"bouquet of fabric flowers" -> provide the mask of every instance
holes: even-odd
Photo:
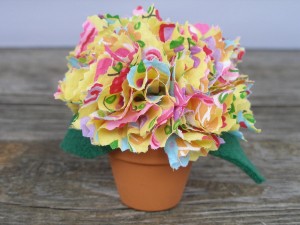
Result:
[[[70,128],[62,144],[62,148],[84,157],[91,158],[118,149],[142,154],[148,151],[163,148],[168,157],[170,166],[175,169],[186,166],[189,162],[210,154],[229,160],[240,167],[259,183],[264,179],[246,157],[237,140],[244,139],[241,129],[248,129],[255,132],[260,132],[254,127],[255,122],[248,98],[252,84],[246,75],[241,74],[237,66],[246,51],[240,46],[239,39],[229,40],[224,38],[219,27],[205,24],[181,24],[162,20],[157,9],[151,6],[146,12],[141,6],[134,10],[134,15],[128,19],[108,14],[91,16],[83,25],[83,31],[80,36],[80,42],[67,58],[69,69],[60,83],[54,97],[65,102],[74,113]]]

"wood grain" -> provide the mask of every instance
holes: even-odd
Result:
[[[53,100],[53,93],[56,89],[58,80],[62,79],[67,69],[65,57],[71,49],[29,49],[25,50],[15,49],[0,49],[1,60],[0,61],[1,74],[0,79],[0,95],[1,93],[0,103],[21,104],[60,104]],[[249,77],[256,82],[253,88],[253,93],[252,100],[253,106],[293,106],[295,105],[300,106],[300,85],[299,70],[300,54],[296,51],[251,51],[247,52],[243,63],[239,65],[241,73],[249,74]]]
[[[277,142],[260,141],[243,145],[249,156],[267,177],[268,181],[262,185],[256,185],[235,167],[228,163],[214,157],[202,158],[193,165],[192,172],[181,203],[178,207],[170,211],[155,213],[147,213],[131,210],[121,204],[114,184],[107,157],[103,157],[93,160],[86,160],[68,155],[58,149],[58,141],[35,141],[33,142],[1,142],[0,166],[1,176],[0,209],[0,217],[5,222],[13,221],[13,224],[136,224],[261,224],[291,224],[296,221],[300,221],[300,191],[299,186],[300,178],[298,165],[300,158],[300,143],[292,143],[288,145]],[[289,154],[285,154],[288,149]]]
[[[0,104],[0,110],[1,114],[0,121],[1,126],[0,133],[0,140],[56,140],[61,138],[65,131],[72,116],[70,110],[62,104],[58,105],[26,105],[17,104],[7,105]],[[279,137],[284,142],[300,140],[300,122],[299,118],[300,112],[300,107],[256,107],[253,109],[257,122],[256,126],[264,131],[260,134],[257,134],[246,131],[245,136],[249,141],[262,140],[278,140]]]
[[[129,209],[120,203],[111,172],[107,157],[90,160],[81,159],[64,153],[57,147],[66,129],[71,116],[70,112],[62,103],[53,100],[52,94],[55,90],[57,82],[66,70],[64,57],[69,49],[1,49],[0,54],[0,125],[0,224],[20,225],[29,224],[189,224],[300,224],[300,104],[300,52],[286,51],[249,51],[240,69],[256,80],[252,101],[258,127],[264,129],[261,135],[246,133],[249,142],[242,143],[245,151],[267,178],[267,182],[262,185],[256,185],[237,168],[230,164],[212,156],[201,159],[194,164],[183,198],[179,206],[169,211],[152,213],[147,213]]]

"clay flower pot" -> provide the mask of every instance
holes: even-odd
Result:
[[[112,170],[117,188],[122,202],[133,209],[147,211],[160,211],[169,209],[175,207],[180,201],[189,175],[191,168],[191,163],[186,167],[182,167],[177,170],[173,170],[169,165],[168,158],[162,148],[158,150],[150,150],[145,153],[136,154],[129,151],[122,152],[119,150],[114,151],[109,154]]]
[[[135,209],[147,211],[157,211],[169,209],[177,205],[181,198],[191,167],[191,162],[208,155],[219,157],[235,164],[248,174],[257,183],[262,183],[265,179],[246,156],[239,142],[244,137],[240,128],[246,128],[257,133],[261,131],[255,127],[255,120],[248,97],[253,82],[240,72],[237,66],[246,51],[240,45],[238,39],[232,40],[225,39],[219,27],[200,23],[196,24],[187,23],[181,24],[162,19],[157,9],[152,4],[146,12],[142,7],[138,7],[131,18],[122,18],[108,14],[90,16],[84,24],[79,43],[67,58],[69,69],[63,80],[59,81],[58,89],[54,96],[67,104],[74,114],[70,127],[61,145],[65,151],[87,158],[92,158],[109,153],[112,169],[121,200],[124,204]],[[157,150],[149,150],[149,146],[164,148]]]

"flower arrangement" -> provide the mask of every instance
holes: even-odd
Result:
[[[109,14],[90,16],[83,25],[83,31],[80,36],[80,42],[67,58],[69,69],[64,78],[59,84],[55,98],[64,101],[74,114],[70,130],[76,132],[78,140],[72,138],[73,142],[83,139],[85,145],[90,147],[89,152],[94,156],[109,152],[117,149],[139,153],[144,153],[148,151],[163,148],[168,157],[171,168],[176,169],[187,166],[189,162],[210,154],[222,157],[241,167],[240,159],[242,158],[243,169],[259,183],[263,181],[263,177],[259,173],[247,159],[236,140],[244,138],[241,130],[245,128],[255,132],[260,132],[254,127],[255,122],[248,98],[253,82],[249,80],[248,76],[241,74],[237,67],[245,52],[239,43],[239,39],[233,40],[224,39],[220,27],[203,24],[181,24],[163,20],[156,7],[152,6],[145,12],[141,6],[135,9],[131,18],[123,18]],[[66,139],[63,148],[68,149]],[[238,152],[239,156],[235,157],[233,152]],[[237,151],[228,150],[237,147]]]

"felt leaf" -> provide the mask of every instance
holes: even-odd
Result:
[[[115,149],[119,147],[118,142],[118,140],[116,140],[110,144],[110,147],[113,149]]]
[[[224,139],[225,143],[224,145],[223,143],[217,151],[210,151],[209,153],[214,156],[224,159],[232,163],[237,166],[242,170],[257,183],[259,184],[265,181],[265,179],[247,157],[242,148],[237,138],[233,135],[229,133],[224,133],[220,136]]]
[[[84,137],[82,136],[82,132],[83,131],[70,128],[69,128],[64,138],[60,144],[60,147],[66,152],[84,158],[92,159],[97,157],[108,153],[114,150],[109,146],[96,146],[91,144],[90,139],[91,138]],[[76,120],[77,115],[73,116],[72,121]]]

